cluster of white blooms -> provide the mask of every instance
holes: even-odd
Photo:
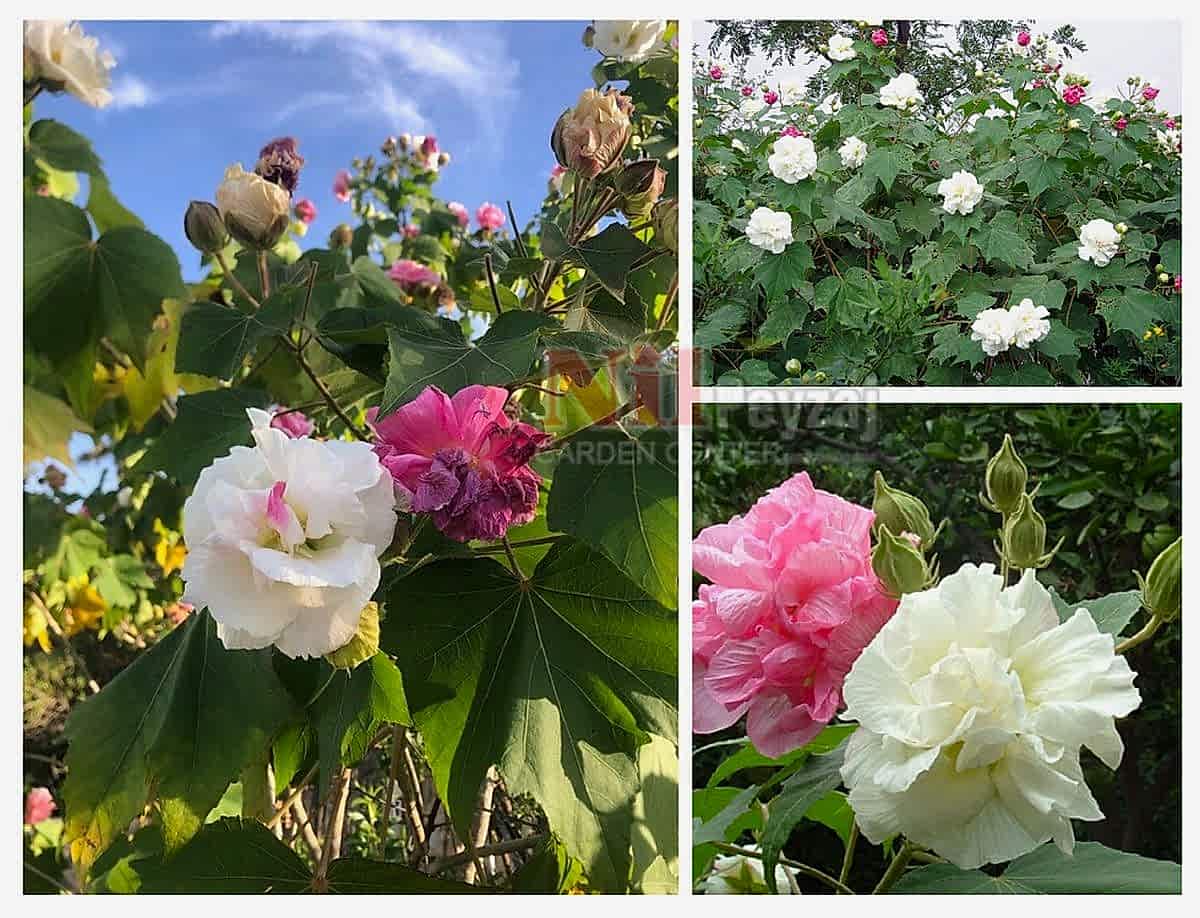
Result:
[[[959,169],[950,178],[944,179],[938,184],[937,193],[943,196],[943,208],[947,213],[969,215],[983,198],[984,187],[971,172]]]
[[[1181,131],[1177,129],[1169,129],[1165,131],[1156,128],[1155,135],[1155,141],[1156,145],[1160,151],[1167,155],[1180,155],[1182,147],[1182,140]]]
[[[1079,235],[1080,244],[1077,251],[1080,259],[1093,262],[1097,267],[1107,266],[1117,252],[1123,235],[1115,225],[1105,219],[1093,219],[1081,227]]]
[[[593,23],[591,41],[592,47],[606,57],[629,63],[639,63],[645,60],[660,46],[668,25],[667,20],[628,20],[624,21],[598,21]]]
[[[772,154],[768,157],[768,165],[773,175],[788,184],[794,184],[811,176],[817,167],[817,156],[813,142],[807,137],[784,136],[775,141]]]
[[[806,92],[805,85],[802,81],[792,78],[784,78],[779,84],[780,105],[791,106],[800,104],[805,100]]]
[[[24,23],[23,48],[24,79],[28,84],[39,80],[51,87],[66,90],[88,105],[101,109],[111,103],[112,95],[108,88],[111,81],[109,72],[116,64],[110,52],[100,50],[97,39],[86,35],[80,25],[66,20],[31,20]]]
[[[714,861],[712,871],[701,884],[701,888],[706,895],[751,894],[761,894],[767,892],[763,867],[761,859],[740,855],[718,856]],[[776,887],[780,895],[791,895],[793,884],[788,871],[782,864],[775,867]],[[747,850],[758,853],[758,846],[751,846]]]
[[[971,340],[979,342],[987,355],[994,356],[1007,350],[1011,345],[1025,350],[1032,344],[1046,337],[1050,332],[1049,311],[1045,306],[1035,305],[1031,298],[1024,298],[1019,304],[1006,308],[992,308],[981,311],[976,317],[972,325]]]
[[[852,169],[860,167],[865,161],[868,151],[867,144],[856,136],[850,136],[838,149],[843,166]]]
[[[885,106],[905,110],[914,109],[924,102],[924,97],[920,89],[916,77],[908,73],[901,73],[892,79],[880,89],[879,96],[880,102]]]
[[[831,116],[837,113],[842,107],[843,103],[840,93],[835,92],[825,97],[817,110],[823,113]]]
[[[1111,769],[1119,765],[1124,749],[1113,720],[1135,711],[1141,700],[1125,657],[1114,654],[1114,642],[1083,608],[1061,624],[1051,597],[1029,569],[1016,585],[1007,587],[992,565],[965,565],[933,589],[904,595],[897,610],[855,662],[844,684],[845,718],[861,724],[847,745],[842,773],[858,826],[873,844],[901,834],[966,870],[1014,859],[1052,839],[1066,854],[1074,850],[1072,819],[1094,821],[1104,818],[1080,770],[1080,750],[1085,746]]]
[[[848,61],[853,59],[858,55],[853,47],[853,38],[835,33],[830,39],[828,45],[828,55],[830,59],[836,62]]]
[[[739,111],[743,118],[749,120],[753,119],[768,107],[765,101],[756,95],[745,98],[740,104]]]
[[[749,242],[774,254],[780,254],[793,241],[791,216],[786,212],[777,212],[765,207],[758,207],[751,215],[745,231]]]

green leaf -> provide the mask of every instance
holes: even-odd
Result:
[[[1081,490],[1067,495],[1057,501],[1057,505],[1064,509],[1073,510],[1088,506],[1094,501],[1095,495],[1091,492],[1087,490]]]
[[[896,178],[912,166],[912,153],[906,148],[899,145],[877,147],[869,153],[861,168],[861,174],[868,179],[877,178],[889,193]]]
[[[693,793],[693,824],[692,841],[694,846],[700,846],[713,842],[731,841],[745,828],[747,815],[754,813],[751,809],[759,790],[759,786],[751,786],[743,789],[731,788],[711,788]],[[721,807],[718,811],[706,817],[695,803],[700,795],[706,796],[710,802],[716,802]]]
[[[770,803],[766,822],[761,838],[764,875],[771,893],[777,893],[775,870],[782,850],[793,830],[811,806],[841,783],[840,771],[844,758],[844,743],[831,752],[814,756],[783,783],[780,793]]]
[[[618,301],[624,301],[626,286],[629,275],[636,265],[650,255],[651,250],[623,224],[613,223],[599,233],[580,242],[572,252],[594,278]]]
[[[747,311],[744,305],[736,303],[728,303],[717,307],[702,317],[698,318],[693,335],[694,346],[698,348],[712,348],[729,342],[740,330],[747,317]]]
[[[108,181],[103,175],[95,174],[89,178],[89,193],[86,208],[101,233],[120,227],[130,226],[141,229],[145,228],[140,218],[124,207],[114,194]]]
[[[496,765],[512,795],[529,794],[544,808],[551,828],[583,863],[593,889],[624,892],[629,875],[633,799],[638,787],[636,748],[652,732],[673,740],[676,733],[676,615],[646,597],[602,557],[580,545],[559,542],[524,581],[492,559],[435,561],[400,581],[388,594],[388,608],[398,610],[383,622],[382,646],[397,656],[416,723],[421,732],[440,795],[459,833],[465,833],[474,814],[479,786],[490,765]]]
[[[1119,636],[1141,607],[1141,593],[1136,590],[1114,593],[1106,596],[1070,604],[1051,587],[1050,592],[1061,622],[1068,621],[1077,611],[1082,610],[1091,615],[1101,633]]]
[[[264,338],[286,334],[294,314],[306,292],[302,290],[286,290],[272,295],[257,311],[247,312],[207,300],[192,303],[183,314],[175,361],[176,372],[196,374],[230,380],[241,367],[244,359]]]
[[[471,384],[502,385],[528,375],[540,351],[539,331],[554,321],[542,315],[525,311],[506,312],[497,318],[485,335],[475,342],[467,341],[459,324],[410,308],[391,310],[388,331],[390,362],[380,415],[385,416],[417,396],[428,386],[435,385],[449,396]]]
[[[60,122],[50,119],[43,119],[34,123],[29,130],[29,152],[54,168],[71,172],[84,172],[93,176],[102,175],[100,160],[94,152],[88,139]]]
[[[964,871],[950,865],[936,864],[910,871],[891,889],[894,894],[1178,894],[1182,892],[1182,870],[1180,865],[1111,849],[1096,843],[1075,843],[1073,855],[1064,854],[1053,844],[1047,844],[1015,860],[997,877],[976,870]]]
[[[755,342],[755,347],[764,348],[785,341],[792,333],[801,329],[810,310],[809,304],[801,300],[772,303],[768,308],[767,316],[758,330]]]
[[[768,254],[764,256],[754,274],[754,281],[762,286],[771,300],[784,297],[791,291],[800,287],[805,281],[807,272],[814,266],[812,254],[808,244],[802,241],[795,241],[779,254]]]
[[[265,826],[255,821],[227,817],[206,826],[186,845],[168,860],[138,862],[137,870],[141,877],[141,892],[150,894],[179,893],[229,894],[300,893],[309,891],[312,881],[311,872],[299,855],[272,834]]]
[[[49,457],[69,466],[75,464],[69,449],[70,436],[76,431],[91,432],[91,425],[79,419],[67,403],[26,384],[23,388],[23,463],[27,465]]]
[[[178,848],[194,835],[245,764],[255,760],[294,711],[291,700],[272,669],[270,651],[227,651],[219,640],[214,620],[206,611],[197,613],[140,656],[99,693],[73,709],[66,724],[68,774],[63,790],[67,813],[67,837],[74,861],[85,868],[116,838],[153,798],[157,802],[168,852]]]
[[[987,261],[997,261],[1019,269],[1028,268],[1034,261],[1034,252],[1018,228],[1017,215],[1009,211],[1002,211],[996,215],[974,234],[975,240]]]
[[[218,389],[179,397],[177,417],[138,461],[136,467],[140,470],[161,470],[189,490],[193,486],[201,471],[236,445],[248,445],[251,441],[251,427],[246,408],[266,408],[268,398],[262,391],[240,388]]]
[[[357,629],[354,635],[346,645],[326,655],[326,659],[335,669],[351,670],[375,656],[379,646],[379,623],[380,619],[378,604],[369,601],[362,611]]]
[[[633,806],[634,822],[632,840],[633,866],[631,886],[633,890],[645,894],[675,894],[679,886],[678,845],[678,789],[679,755],[674,743],[657,736],[651,736],[650,741],[639,748],[638,763],[640,789]]]
[[[363,894],[386,895],[421,894],[489,894],[496,890],[432,876],[400,864],[353,857],[336,859],[330,866],[326,878],[326,892],[333,894]]]
[[[535,849],[532,855],[513,880],[512,888],[514,892],[533,894],[562,894],[568,892],[584,881],[582,866],[555,837],[549,836]]]
[[[1018,177],[1026,183],[1031,198],[1035,198],[1047,189],[1057,187],[1065,174],[1066,170],[1066,161],[1053,157],[1034,156],[1023,161],[1018,170]]]
[[[361,256],[352,263],[351,272],[357,281],[366,305],[370,307],[385,307],[391,305],[402,305],[404,301],[398,286],[379,265],[367,256]]]
[[[676,439],[664,430],[652,429],[635,438],[616,428],[590,427],[571,438],[557,465],[547,507],[547,523],[552,530],[568,533],[596,548],[654,600],[669,608],[676,605],[678,521]]]
[[[1102,305],[1097,309],[1103,317],[1110,332],[1126,331],[1139,338],[1149,329],[1160,321],[1170,316],[1172,309],[1171,305],[1166,299],[1146,290],[1130,288],[1125,290],[1113,305]]]

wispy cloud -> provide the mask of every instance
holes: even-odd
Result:
[[[158,95],[152,87],[139,77],[131,74],[118,77],[111,86],[113,108],[118,110],[131,108],[135,109],[147,107],[159,101]]]

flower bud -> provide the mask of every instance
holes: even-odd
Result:
[[[256,174],[245,172],[239,163],[226,170],[224,180],[216,191],[217,208],[230,234],[243,245],[253,249],[270,249],[277,243],[287,229],[290,221],[290,196],[282,186]]]
[[[299,155],[297,141],[291,137],[284,137],[273,140],[262,148],[255,170],[257,174],[285,189],[289,195],[294,192],[298,182],[301,169],[306,161]]]
[[[1154,270],[1158,273],[1162,273],[1166,271],[1165,265],[1160,262],[1156,264]]]
[[[330,235],[329,242],[332,249],[346,248],[351,245],[353,238],[353,232],[347,224],[343,223],[335,227]]]
[[[412,138],[410,134],[406,133],[403,133],[396,138],[398,148],[403,151],[405,151],[412,145]]]
[[[213,204],[203,201],[191,201],[185,213],[184,226],[186,238],[200,252],[210,254],[223,250],[229,239],[229,234],[218,210]]]
[[[936,532],[927,509],[921,500],[912,495],[889,486],[878,470],[874,478],[874,493],[873,510],[875,514],[874,529],[878,533],[885,527],[894,533],[913,533],[920,541],[920,548],[927,551],[932,545]]]
[[[871,554],[871,561],[874,572],[890,595],[898,597],[925,589],[929,585],[930,574],[922,551],[913,545],[911,541],[903,536],[894,536],[886,525],[879,525],[877,534],[878,540]]]
[[[1164,272],[1158,274],[1157,277],[1159,283],[1164,284],[1168,283],[1170,279],[1169,275]]]
[[[790,358],[785,364],[785,369],[788,374],[794,376],[799,376],[802,372],[802,362],[797,358]]]
[[[1026,466],[1016,453],[1011,436],[1006,434],[1001,448],[988,462],[985,473],[985,484],[988,498],[993,506],[998,512],[1007,515],[1018,509],[1028,481],[1028,472]]]
[[[616,191],[623,197],[620,206],[623,213],[630,219],[647,216],[662,194],[665,187],[666,172],[658,166],[658,160],[644,159],[625,165],[615,180]]]
[[[449,164],[451,160],[451,155],[447,152],[443,151],[438,153],[437,160],[439,166],[443,167]]]
[[[1117,233],[1124,235],[1128,230],[1127,225],[1123,222],[1118,222],[1114,227]]]
[[[588,48],[592,48],[596,31],[594,25],[595,24],[589,24],[585,29],[582,35],[581,40],[584,47]]]
[[[1181,610],[1181,577],[1182,537],[1179,537],[1157,556],[1142,584],[1142,603],[1153,616],[1167,623],[1171,622],[1179,617]]]
[[[619,165],[622,154],[629,140],[632,129],[630,118],[633,111],[632,100],[612,88],[602,94],[593,89],[587,89],[581,95],[577,105],[560,116],[551,137],[551,146],[560,164],[577,171],[583,177],[591,179]]]
[[[1014,567],[1022,569],[1044,567],[1048,560],[1045,553],[1046,526],[1044,518],[1034,507],[1032,499],[1022,492],[1018,508],[1006,521],[1003,533],[1003,546],[1005,559]]]
[[[654,206],[652,212],[652,220],[656,242],[670,252],[678,252],[678,227],[679,221],[678,200],[674,198],[666,198],[658,201]]]

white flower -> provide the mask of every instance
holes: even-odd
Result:
[[[817,110],[831,116],[837,113],[841,108],[843,104],[840,93],[835,92],[825,97]]]
[[[738,855],[728,855],[715,858],[711,873],[702,882],[701,887],[705,894],[754,894],[767,892],[762,861],[755,858]],[[785,895],[792,894],[792,884],[789,879],[789,871],[782,865],[777,864],[775,870],[776,884],[779,894]],[[756,845],[747,849],[755,852],[759,850]]]
[[[748,150],[744,143],[739,139],[735,137],[731,142],[731,147],[739,152],[746,153]]]
[[[116,497],[118,506],[124,509],[129,508],[132,502],[132,488],[129,486],[125,486],[118,490]]]
[[[857,659],[845,681],[846,717],[862,725],[848,742],[842,774],[859,827],[872,843],[901,833],[965,869],[1011,860],[1053,839],[1066,854],[1073,850],[1072,819],[1095,821],[1103,817],[1083,778],[1079,758],[1085,745],[1105,764],[1116,769],[1124,750],[1113,720],[1131,713],[1141,702],[1128,664],[1083,608],[1061,624],[1050,596],[1028,569],[1015,586],[1005,588],[993,565],[966,565],[933,589],[903,596],[897,611]]]
[[[625,20],[621,21],[596,21],[593,25],[592,47],[607,58],[633,63],[639,63],[647,59],[661,43],[668,24],[666,20]]]
[[[254,248],[271,248],[290,223],[291,197],[286,189],[252,172],[246,172],[238,162],[227,169],[215,196],[217,208],[231,235],[244,244]]]
[[[866,160],[868,149],[866,143],[856,136],[850,136],[839,148],[839,152],[843,166],[851,169],[860,167]]]
[[[1180,152],[1181,144],[1181,132],[1177,129],[1172,129],[1165,131],[1156,129],[1155,134],[1155,142],[1160,151],[1168,155],[1176,154]]]
[[[920,90],[916,77],[908,73],[901,73],[892,79],[880,89],[879,97],[882,105],[903,110],[916,107],[924,102],[924,97]]]
[[[237,446],[203,471],[184,507],[184,537],[189,551],[182,575],[186,584],[184,598],[198,607],[207,606],[218,625],[218,635],[228,649],[262,648],[273,644],[290,657],[320,657],[346,644],[355,634],[362,610],[380,583],[379,557],[391,542],[395,526],[393,481],[367,443],[293,438],[270,426],[270,413],[249,408],[255,447]]]
[[[739,110],[742,117],[748,120],[752,119],[768,107],[765,102],[757,96],[752,96],[744,99],[741,104]]]
[[[1118,250],[1121,237],[1112,223],[1103,219],[1093,219],[1081,227],[1079,237],[1078,257],[1083,260],[1092,262],[1098,267],[1106,266]]]
[[[853,38],[847,36],[834,34],[830,39],[828,45],[828,57],[832,60],[838,62],[846,61],[854,59],[857,55],[853,47]]]
[[[1050,39],[1046,39],[1044,44],[1043,57],[1044,62],[1052,68],[1067,63],[1067,57],[1066,50],[1064,46]]]
[[[59,84],[73,95],[92,107],[103,108],[111,102],[112,96],[108,89],[111,79],[109,72],[116,64],[110,52],[100,52],[97,39],[85,35],[80,25],[63,20],[33,20],[25,22],[23,52],[25,79],[28,83],[40,78],[48,83]]]
[[[777,212],[765,207],[758,207],[751,215],[745,231],[749,242],[774,254],[782,253],[788,244],[793,241],[791,215],[785,212]]]
[[[1017,305],[1009,308],[1013,331],[1013,342],[1019,349],[1026,349],[1032,344],[1048,336],[1051,326],[1048,320],[1049,312],[1045,306],[1035,305],[1031,299],[1026,297]]]
[[[972,324],[971,340],[980,342],[983,349],[988,356],[994,356],[1008,349],[1015,339],[1015,330],[1011,313],[1007,309],[991,308],[980,312]]]
[[[773,175],[788,184],[794,184],[811,176],[817,167],[817,156],[813,142],[809,138],[785,136],[775,141],[772,154],[768,157],[768,165]]]
[[[782,79],[779,84],[780,105],[785,106],[790,106],[799,104],[804,101],[806,92],[804,82],[794,79]]]
[[[967,215],[971,213],[983,197],[984,187],[973,174],[964,170],[958,170],[949,178],[941,180],[936,191],[944,197],[943,208],[947,213]]]

